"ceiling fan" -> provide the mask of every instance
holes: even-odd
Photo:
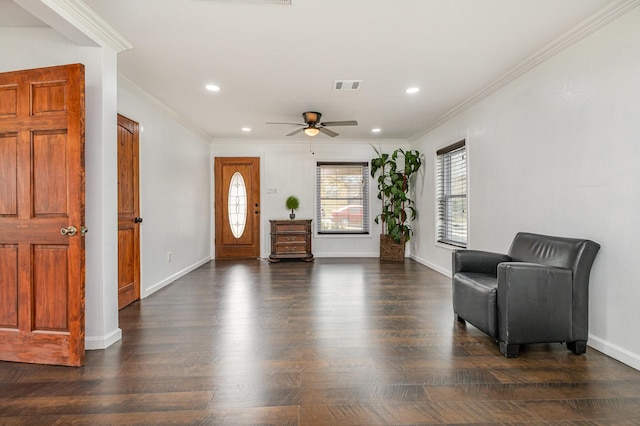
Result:
[[[320,122],[322,114],[318,112],[309,111],[302,113],[304,124],[300,123],[290,123],[268,122],[265,124],[286,124],[304,126],[286,135],[287,136],[292,136],[301,132],[303,132],[309,136],[316,136],[319,132],[332,137],[338,136],[339,134],[325,127],[328,126],[354,126],[358,124],[356,120],[344,121]]]

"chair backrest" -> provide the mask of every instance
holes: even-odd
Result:
[[[573,273],[573,302],[572,313],[573,323],[572,328],[573,340],[586,342],[588,334],[588,302],[590,270],[601,245],[590,240],[558,237],[527,233],[517,233],[508,252],[513,261],[534,263],[571,269]]]
[[[584,266],[584,255],[588,258],[593,257],[589,263],[589,269],[600,247],[597,243],[589,240],[559,237],[528,233],[521,232],[516,235],[512,243],[508,253],[513,261],[534,263],[571,269],[576,273],[581,264]]]

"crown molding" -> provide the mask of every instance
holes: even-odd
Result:
[[[531,70],[540,64],[583,39],[640,5],[640,0],[614,0],[592,15],[531,55],[526,59],[467,99],[450,110],[440,117],[409,137],[408,141],[412,142],[428,133],[485,98]]]
[[[207,133],[180,114],[169,107],[161,101],[145,90],[137,85],[122,74],[118,72],[118,86],[126,89],[138,97],[146,100],[167,114],[183,126],[204,139],[210,144],[212,140],[212,136]]]
[[[134,47],[128,41],[96,13],[80,0],[13,0],[17,4],[54,29],[79,45],[109,47],[117,53]]]
[[[117,53],[134,47],[128,41],[100,16],[80,0],[43,0],[41,1],[72,23],[76,22],[80,24],[92,34],[88,35],[102,46],[107,46],[111,48]]]
[[[409,144],[406,139],[349,139],[329,140],[325,139],[319,140],[314,137],[302,139],[303,138],[269,137],[256,137],[249,136],[233,138],[235,137],[214,138],[211,142],[212,145],[241,144],[251,144],[260,143],[284,145],[291,144],[299,145],[302,143],[320,143],[324,146],[337,145],[337,146],[352,145],[384,145],[401,146]]]

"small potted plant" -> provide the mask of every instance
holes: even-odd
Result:
[[[289,214],[290,219],[294,219],[295,217],[295,212],[299,207],[299,201],[297,197],[292,195],[291,194],[286,200],[285,204],[287,209],[291,211],[290,216]]]

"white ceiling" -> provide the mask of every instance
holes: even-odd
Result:
[[[40,27],[47,26],[43,22],[26,11],[16,4],[11,0],[0,0],[0,27]]]
[[[121,75],[149,93],[213,138],[280,138],[297,128],[289,125],[265,125],[267,121],[301,123],[301,113],[309,110],[322,112],[324,121],[358,120],[358,127],[331,127],[341,135],[335,139],[410,139],[505,76],[516,67],[536,56],[553,42],[613,1],[609,0],[292,0],[292,5],[256,4],[257,0],[83,0],[135,47],[119,53],[118,66]],[[349,92],[333,91],[335,79],[362,79],[361,90]],[[5,7],[10,0],[0,0],[0,25],[11,19]],[[206,91],[203,86],[216,83],[222,89],[215,93]],[[404,90],[411,86],[420,86],[420,93],[409,95]],[[290,138],[307,140],[303,133]],[[371,134],[374,127],[383,129],[379,134]],[[242,132],[241,127],[251,127],[251,133]]]

